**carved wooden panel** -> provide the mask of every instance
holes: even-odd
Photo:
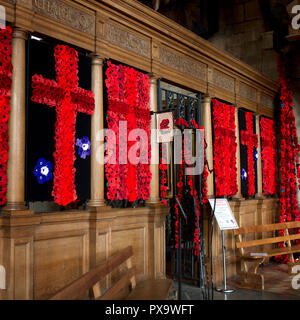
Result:
[[[31,270],[31,263],[30,265],[31,258],[30,254],[31,254],[31,242],[21,243],[16,242],[14,248],[14,299],[18,300],[19,299],[31,299],[31,279],[32,275]]]
[[[159,47],[159,61],[164,65],[191,76],[197,79],[201,80],[206,81],[206,65],[198,61],[185,57],[184,57],[173,52],[164,47]]]
[[[111,23],[107,23],[105,26],[105,39],[111,43],[120,47],[134,52],[140,55],[145,57],[150,58],[151,54],[150,47],[151,49],[150,39],[144,38],[140,36],[121,27]]]
[[[98,233],[97,239],[96,266],[105,261],[109,258],[110,251],[109,242],[109,234],[107,233]],[[110,275],[109,275],[100,281],[101,290],[106,290],[109,286],[110,279]]]
[[[156,224],[154,228],[154,259],[155,273],[155,277],[164,277],[165,273],[165,245],[165,224],[163,221],[162,223]]]
[[[257,101],[257,90],[254,88],[242,82],[240,82],[239,89],[239,95],[244,98],[256,103]]]
[[[82,10],[63,1],[57,0],[32,0],[32,7],[34,12],[47,17],[74,28],[91,35],[95,35],[95,16],[92,14]]]
[[[147,252],[147,235],[146,228],[143,226],[127,227],[123,226],[122,230],[116,230],[112,231],[111,242],[111,253],[112,255],[118,251],[130,245],[133,247],[133,251],[134,255],[132,261],[136,268],[137,276],[137,280],[140,279],[145,278],[147,273],[147,265],[149,252]],[[116,274],[112,274],[112,281],[114,281]]]
[[[268,108],[273,109],[274,107],[274,101],[272,97],[264,94],[262,92],[260,99],[260,104]]]
[[[235,89],[235,82],[234,78],[233,78],[218,70],[214,69],[212,75],[212,82],[215,86],[220,88],[226,91],[228,91],[232,93],[234,93]]]
[[[35,241],[34,248],[34,297],[36,299],[46,299],[55,293],[60,289],[75,280],[85,272],[85,247],[86,235],[81,235],[77,236],[73,236]]]

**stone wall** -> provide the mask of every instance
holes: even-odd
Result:
[[[273,36],[274,32],[270,30],[264,19],[259,0],[236,0],[234,1],[220,1],[219,20],[219,32],[210,38],[208,40],[221,49],[226,51],[235,57],[244,62],[276,81],[278,79],[277,75],[276,60],[276,53],[273,47]]]

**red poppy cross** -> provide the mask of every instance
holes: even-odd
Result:
[[[258,135],[253,133],[253,116],[252,112],[245,112],[246,124],[246,130],[241,131],[241,144],[246,146],[247,148],[247,154],[248,176],[248,194],[250,195],[254,195],[255,193],[255,188],[254,181],[255,183],[254,168],[254,158],[253,151],[254,147],[257,148],[258,144]]]
[[[78,87],[78,52],[74,49],[64,45],[57,45],[54,50],[55,59],[56,81],[47,79],[40,75],[35,74],[32,78],[32,86],[33,90],[31,100],[38,103],[45,104],[51,107],[56,107],[55,140],[55,150],[54,155],[55,162],[54,177],[54,182],[52,194],[55,202],[61,205],[66,205],[77,199],[75,187],[75,170],[74,166],[75,154],[75,129],[77,112],[85,113],[90,115],[93,114],[95,105],[93,92]]]

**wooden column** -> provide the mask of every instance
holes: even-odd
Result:
[[[261,198],[263,197],[262,188],[262,168],[261,149],[261,141],[260,126],[259,119],[260,121],[260,117],[257,113],[255,116],[256,124],[256,132],[258,139],[258,145],[257,150],[258,154],[257,165],[257,184],[258,188],[257,191],[256,198]]]
[[[210,169],[212,170],[213,168],[213,146],[212,129],[211,108],[211,99],[208,95],[204,95],[202,99],[202,112],[203,124],[205,132],[205,139],[207,144],[206,155],[208,164]],[[208,197],[212,197],[214,194],[214,180],[213,173],[209,173],[208,178],[207,176]]]
[[[239,128],[238,111],[238,107],[236,107],[235,110],[235,116],[236,134],[236,140],[237,144],[236,153],[236,157],[237,175],[237,179],[238,191],[236,195],[235,194],[234,199],[242,199],[243,197],[241,191],[241,168],[240,149],[240,141]]]
[[[12,36],[12,59],[11,59],[13,67],[10,106],[10,114],[8,124],[9,146],[7,169],[7,204],[2,211],[26,210],[25,203],[25,130],[26,84],[26,48],[27,32],[18,28],[14,28]]]
[[[92,55],[92,78],[91,82],[92,90],[95,96],[95,110],[91,118],[91,198],[87,206],[92,208],[104,206],[104,165],[103,130],[104,126],[103,107],[103,59],[98,55]]]
[[[150,170],[152,174],[152,178],[150,184],[151,193],[147,202],[148,205],[152,205],[160,203],[159,192],[159,144],[157,143],[156,136],[153,131],[151,139],[151,159]],[[150,127],[151,131],[156,128],[156,117],[155,112],[157,111],[157,79],[158,79],[155,75],[151,74],[150,77],[150,110],[155,113],[151,115],[151,125]]]

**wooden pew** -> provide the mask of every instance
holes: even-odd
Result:
[[[293,254],[300,252],[300,245],[292,245],[292,241],[300,239],[300,234],[294,234],[290,232],[291,229],[300,228],[300,221],[290,222],[244,227],[234,230],[234,234],[236,238],[236,246],[239,250],[241,255],[240,256],[244,269],[241,273],[242,282],[245,286],[264,289],[264,276],[258,273],[259,266],[266,262],[270,257],[288,254],[290,258],[291,263],[294,263],[294,258]],[[265,232],[272,232],[273,236],[261,239],[251,240],[247,241],[243,239],[244,236],[250,234],[264,233]],[[284,235],[280,236],[275,232],[279,230],[284,230]],[[277,244],[282,242],[284,243],[284,247],[280,248],[279,249]],[[250,268],[247,263],[251,264]],[[274,246],[271,248],[267,247]]]
[[[49,299],[52,300],[72,300],[81,299],[91,288],[93,299],[99,300],[117,300],[121,299],[132,300],[164,300],[168,299],[172,286],[174,280],[166,279],[155,279],[145,280],[137,283],[135,278],[136,272],[136,268],[132,264],[133,248],[129,246],[92,270],[82,276],[58,292]],[[109,289],[102,293],[100,287],[100,281],[108,275],[119,268],[124,262],[126,265],[125,271],[121,276]],[[124,290],[125,296],[121,294]]]

